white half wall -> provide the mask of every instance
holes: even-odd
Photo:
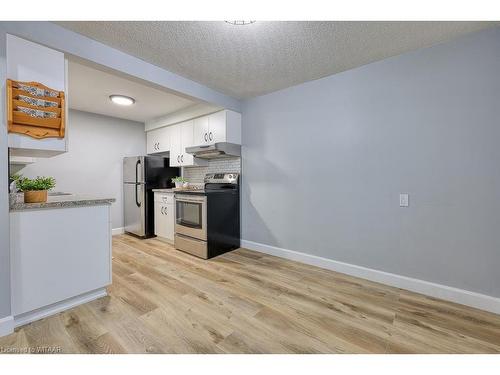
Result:
[[[116,202],[111,205],[112,229],[123,228],[123,212],[122,165],[123,157],[143,155],[146,153],[146,142],[144,128],[144,124],[136,122],[79,111],[70,110],[68,118],[68,133],[69,139],[68,152],[51,158],[40,158],[34,163],[22,169],[20,173],[27,177],[44,176],[53,176],[57,183],[54,191],[58,191],[115,198]]]

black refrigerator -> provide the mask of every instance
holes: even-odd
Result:
[[[173,187],[172,178],[180,175],[180,169],[175,167],[170,167],[168,158],[157,156],[139,156],[135,157],[125,157],[123,161],[123,190],[124,212],[124,228],[125,232],[143,238],[154,237],[154,196],[153,189],[169,188]]]

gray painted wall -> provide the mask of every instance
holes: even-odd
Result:
[[[79,111],[70,110],[68,118],[68,136],[69,141],[68,152],[51,158],[39,159],[34,163],[24,168],[20,173],[28,177],[34,177],[38,175],[48,175],[56,177],[57,185],[54,191],[60,191],[111,197],[116,198],[116,202],[112,205],[112,228],[123,228],[123,191],[122,186],[123,178],[122,161],[125,156],[146,155],[146,142],[144,128],[144,124],[136,122]]]
[[[242,227],[244,239],[494,296],[500,298],[500,29],[496,28],[447,43],[396,57],[246,101],[243,105],[243,164]],[[410,208],[399,208],[399,192],[410,193]]]
[[[8,191],[8,149],[5,107],[6,100],[5,96],[6,68],[6,40],[4,31],[0,28],[0,319],[10,315],[10,257],[9,226]]]

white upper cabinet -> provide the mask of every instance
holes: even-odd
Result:
[[[66,103],[68,102],[67,75],[67,61],[63,53],[12,35],[6,34],[6,54],[7,78],[19,81],[32,82],[38,82],[58,91],[65,91]],[[67,151],[67,136],[64,138],[54,138],[36,139],[22,134],[10,133],[8,142],[12,156],[45,157],[52,156]],[[69,120],[66,124],[67,134],[69,130]],[[63,109],[67,112],[67,108]]]
[[[203,159],[194,158],[194,156],[185,152],[187,147],[208,145],[220,142],[225,142],[237,144],[241,144],[241,114],[228,110],[223,110],[218,112],[203,116],[176,124],[155,129],[147,132],[147,153],[152,154],[163,153],[169,151],[170,162],[170,166],[201,166],[208,165],[208,161]]]
[[[181,154],[181,124],[177,124],[169,127],[170,129],[170,166],[180,166],[181,164],[180,158]]]
[[[227,121],[227,111],[221,111],[212,114],[208,116],[208,143],[227,142],[227,134],[231,133],[231,129],[227,131],[228,122]],[[233,143],[241,143],[241,139],[237,142],[230,142]],[[230,124],[230,126],[234,126],[234,124]]]
[[[171,127],[164,127],[147,132],[146,136],[147,142],[147,154],[164,153],[170,151],[171,142],[170,138]]]
[[[194,141],[194,120],[190,120],[182,123],[170,126],[170,133],[171,137],[170,148],[170,166],[204,166],[209,164],[206,160],[196,159],[190,154],[186,153],[185,149],[192,146]]]
[[[209,116],[203,116],[193,120],[194,122],[194,127],[193,144],[195,145],[199,145],[204,144],[208,141],[209,125]]]
[[[241,144],[241,114],[228,110],[224,110],[209,115],[198,118],[194,120],[194,146],[213,144],[219,142],[226,142],[230,143]]]

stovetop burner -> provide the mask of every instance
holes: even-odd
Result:
[[[179,194],[203,194],[212,193],[229,192],[234,191],[239,189],[239,173],[218,173],[216,174],[206,174],[204,180],[206,184],[199,186],[192,186],[186,189],[174,191]]]

